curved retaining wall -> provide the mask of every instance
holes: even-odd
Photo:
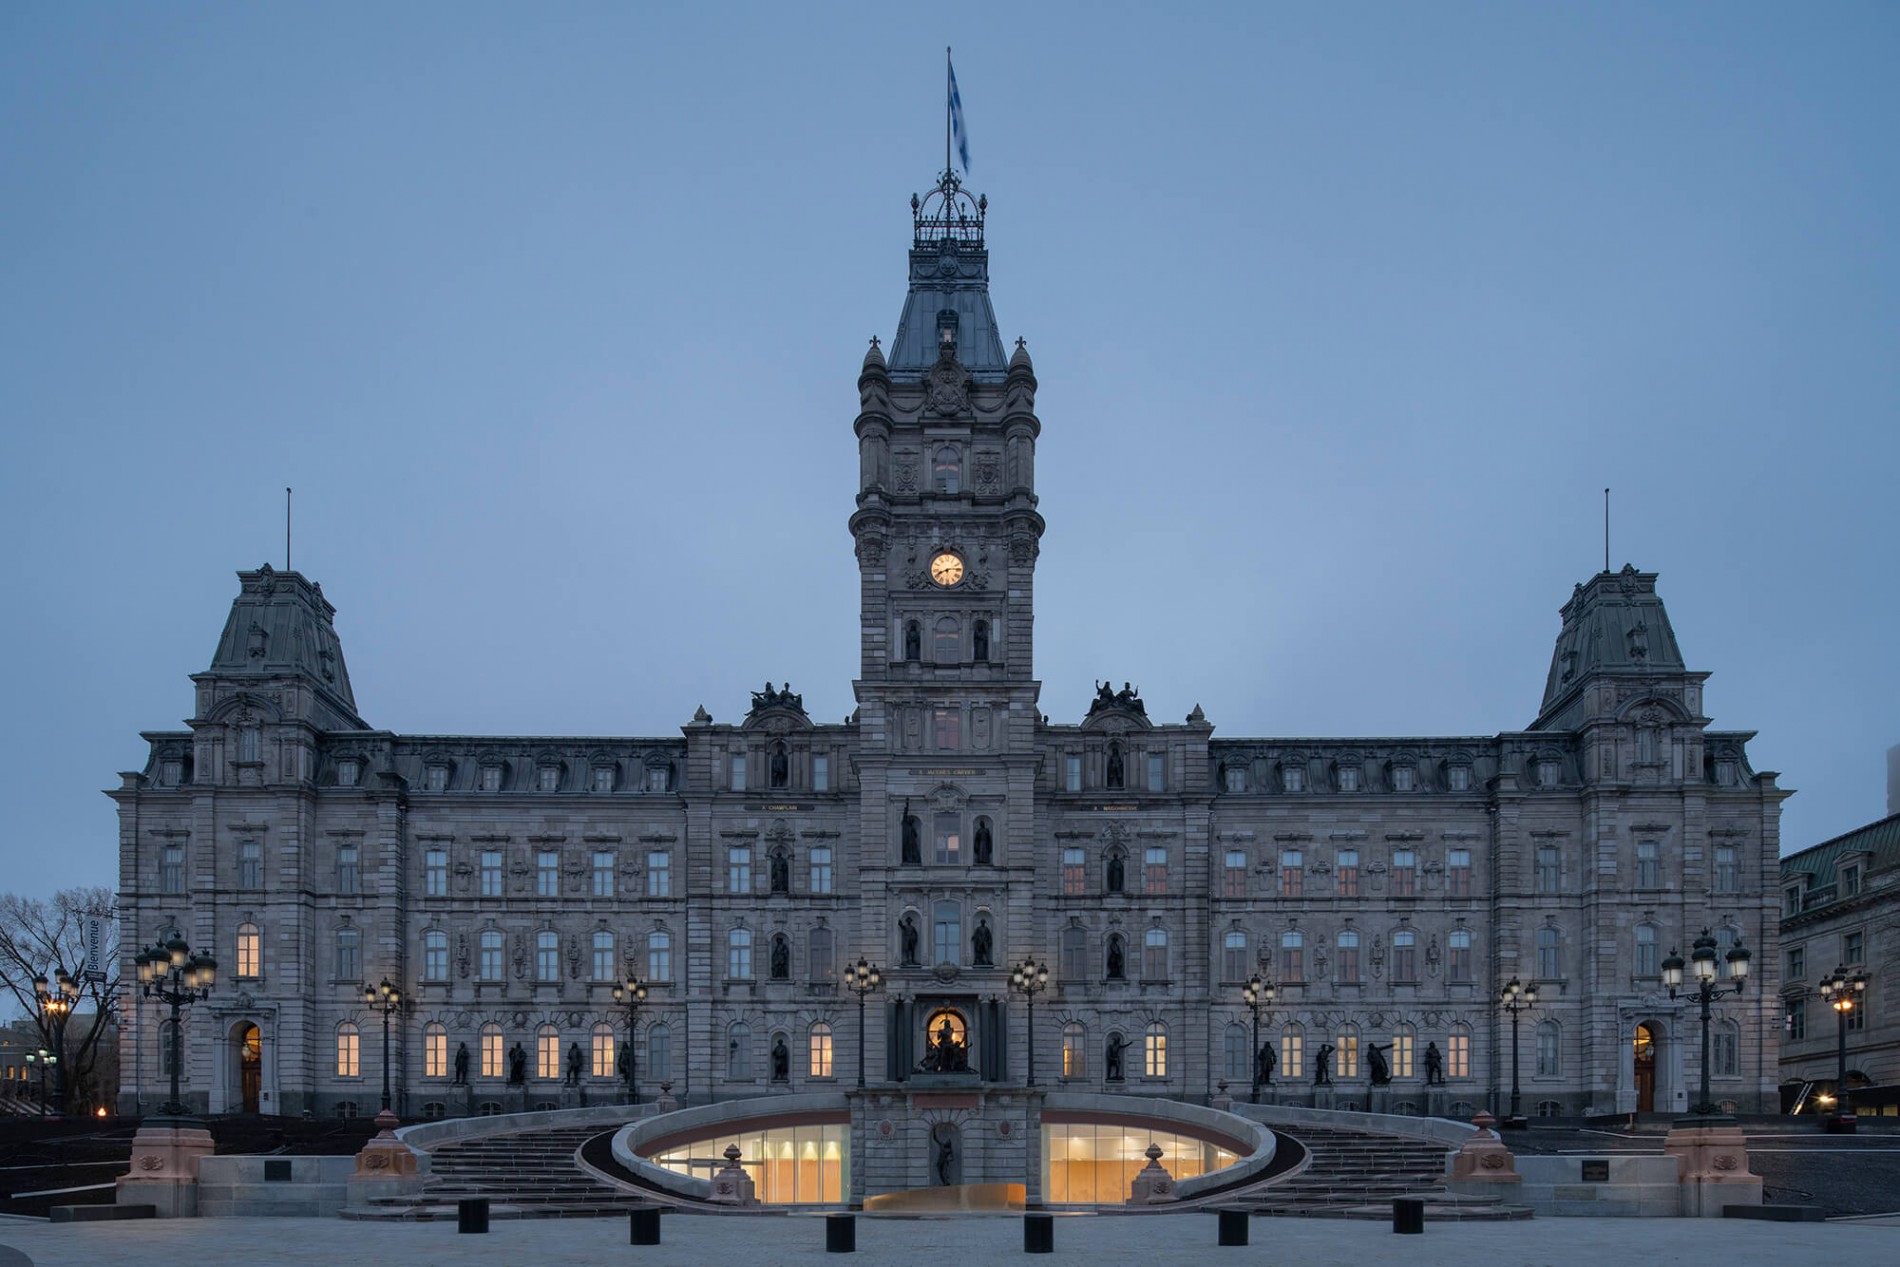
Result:
[[[608,1126],[653,1113],[651,1106],[619,1104],[507,1114],[453,1118],[415,1124],[398,1128],[395,1136],[410,1146],[425,1150],[455,1140],[534,1129],[592,1125]]]
[[[615,1161],[653,1187],[695,1201],[706,1201],[711,1195],[711,1181],[680,1174],[650,1162],[637,1151],[655,1140],[721,1134],[734,1124],[813,1115],[836,1114],[850,1117],[849,1101],[843,1091],[767,1095],[692,1107],[630,1123],[616,1133],[611,1145]]]
[[[1271,1128],[1234,1113],[1169,1099],[1085,1093],[1051,1092],[1044,1097],[1043,1113],[1129,1118],[1176,1127],[1186,1134],[1235,1141],[1248,1150],[1233,1165],[1178,1181],[1177,1192],[1184,1201],[1247,1182],[1267,1169],[1274,1159],[1277,1142]]]

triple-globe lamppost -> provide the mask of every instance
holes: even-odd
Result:
[[[1261,1059],[1260,1036],[1261,1007],[1265,1006],[1270,1009],[1275,997],[1275,988],[1270,980],[1264,980],[1259,973],[1255,973],[1242,989],[1242,998],[1250,1010],[1252,1023],[1251,1046],[1252,1077],[1250,1102],[1258,1104],[1261,1085]]]
[[[624,982],[616,982],[612,991],[614,1001],[627,1007],[626,1070],[628,1104],[639,1104],[635,1056],[637,1012],[648,996],[648,986],[630,973]]]
[[[382,1072],[381,1111],[392,1111],[391,1080],[391,1017],[401,1006],[400,992],[385,976],[377,986],[364,985],[364,1001],[366,1006],[380,1014],[382,1021]]]
[[[207,998],[215,982],[217,965],[212,956],[193,953],[183,937],[175,933],[172,937],[141,952],[135,961],[142,994],[170,1007],[169,1053],[170,1057],[170,1099],[160,1110],[160,1116],[176,1118],[185,1116],[187,1111],[181,1099],[180,1078],[183,1061],[182,1028],[179,1011],[183,1005]]]
[[[1829,1123],[1829,1130],[1838,1133],[1852,1133],[1857,1126],[1847,1082],[1846,1034],[1851,1015],[1860,1005],[1868,983],[1866,973],[1859,971],[1849,973],[1845,965],[1840,965],[1818,984],[1819,993],[1837,1015],[1837,1045],[1838,1071],[1834,1115]]]
[[[43,974],[33,978],[35,1000],[41,1015],[43,1026],[53,1037],[52,1062],[54,1074],[53,1097],[53,1113],[63,1115],[67,1107],[67,1086],[65,1034],[67,1022],[80,993],[79,982],[62,967],[56,969],[51,981]]]
[[[1035,1086],[1033,1012],[1035,996],[1049,985],[1049,972],[1046,964],[1038,964],[1033,957],[1028,957],[1011,974],[1009,987],[1025,996],[1027,1004],[1027,1086]]]
[[[1719,958],[1716,939],[1706,927],[1693,943],[1689,963],[1694,979],[1693,991],[1687,996],[1698,1001],[1700,1006],[1701,1046],[1700,1099],[1690,1110],[1692,1116],[1706,1118],[1723,1116],[1712,1100],[1710,1085],[1711,1063],[1710,1038],[1711,1005],[1714,1000],[1727,994],[1738,994],[1745,987],[1751,954],[1738,943],[1726,954],[1728,984],[1717,984]],[[1678,951],[1673,950],[1662,964],[1663,982],[1673,1000],[1684,983],[1685,962]]]
[[[847,965],[844,971],[844,983],[847,989],[856,995],[859,1010],[857,1076],[857,1086],[861,1089],[865,1087],[865,1059],[866,999],[869,994],[882,988],[883,980],[880,968],[861,957],[855,965]]]
[[[1499,1004],[1510,1015],[1512,1027],[1512,1084],[1507,1122],[1521,1123],[1520,1105],[1521,1097],[1521,1045],[1519,1039],[1520,1014],[1536,1006],[1537,997],[1535,984],[1523,984],[1515,975],[1500,989]]]
[[[39,1075],[39,1086],[38,1091],[39,1115],[45,1117],[48,1113],[47,1074],[49,1066],[53,1065],[57,1059],[54,1053],[43,1047],[25,1053],[24,1058],[30,1069],[37,1064]]]

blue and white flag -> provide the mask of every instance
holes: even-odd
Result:
[[[950,65],[948,81],[948,104],[951,126],[956,152],[965,176],[969,174],[970,165],[967,133],[953,69]]]

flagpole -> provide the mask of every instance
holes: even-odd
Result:
[[[952,66],[951,59],[951,48],[946,45],[946,86],[945,107],[946,111],[945,140],[945,173],[951,172],[952,118],[951,87]]]

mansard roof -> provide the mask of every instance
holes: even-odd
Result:
[[[258,681],[290,675],[303,677],[356,728],[370,729],[357,714],[345,661],[333,622],[335,608],[323,595],[320,587],[295,571],[277,572],[266,562],[258,570],[237,572],[241,586],[206,674],[199,676]]]
[[[912,199],[914,234],[909,259],[909,287],[887,363],[893,377],[919,376],[939,359],[938,322],[940,313],[955,312],[957,319],[956,359],[980,381],[1001,381],[1009,367],[988,292],[988,257],[984,239],[987,198],[972,199],[951,172],[945,171],[928,197]]]
[[[1785,857],[1779,862],[1783,886],[1798,884],[1803,894],[1803,912],[1838,899],[1835,887],[1841,865],[1853,855],[1867,855],[1867,875],[1900,869],[1900,815],[1892,815]]]
[[[1649,675],[1686,672],[1686,667],[1664,605],[1655,588],[1657,573],[1642,573],[1627,563],[1620,572],[1601,572],[1577,587],[1561,611],[1563,623],[1556,642],[1539,719],[1531,729],[1544,729],[1548,718],[1591,677],[1601,675]]]

